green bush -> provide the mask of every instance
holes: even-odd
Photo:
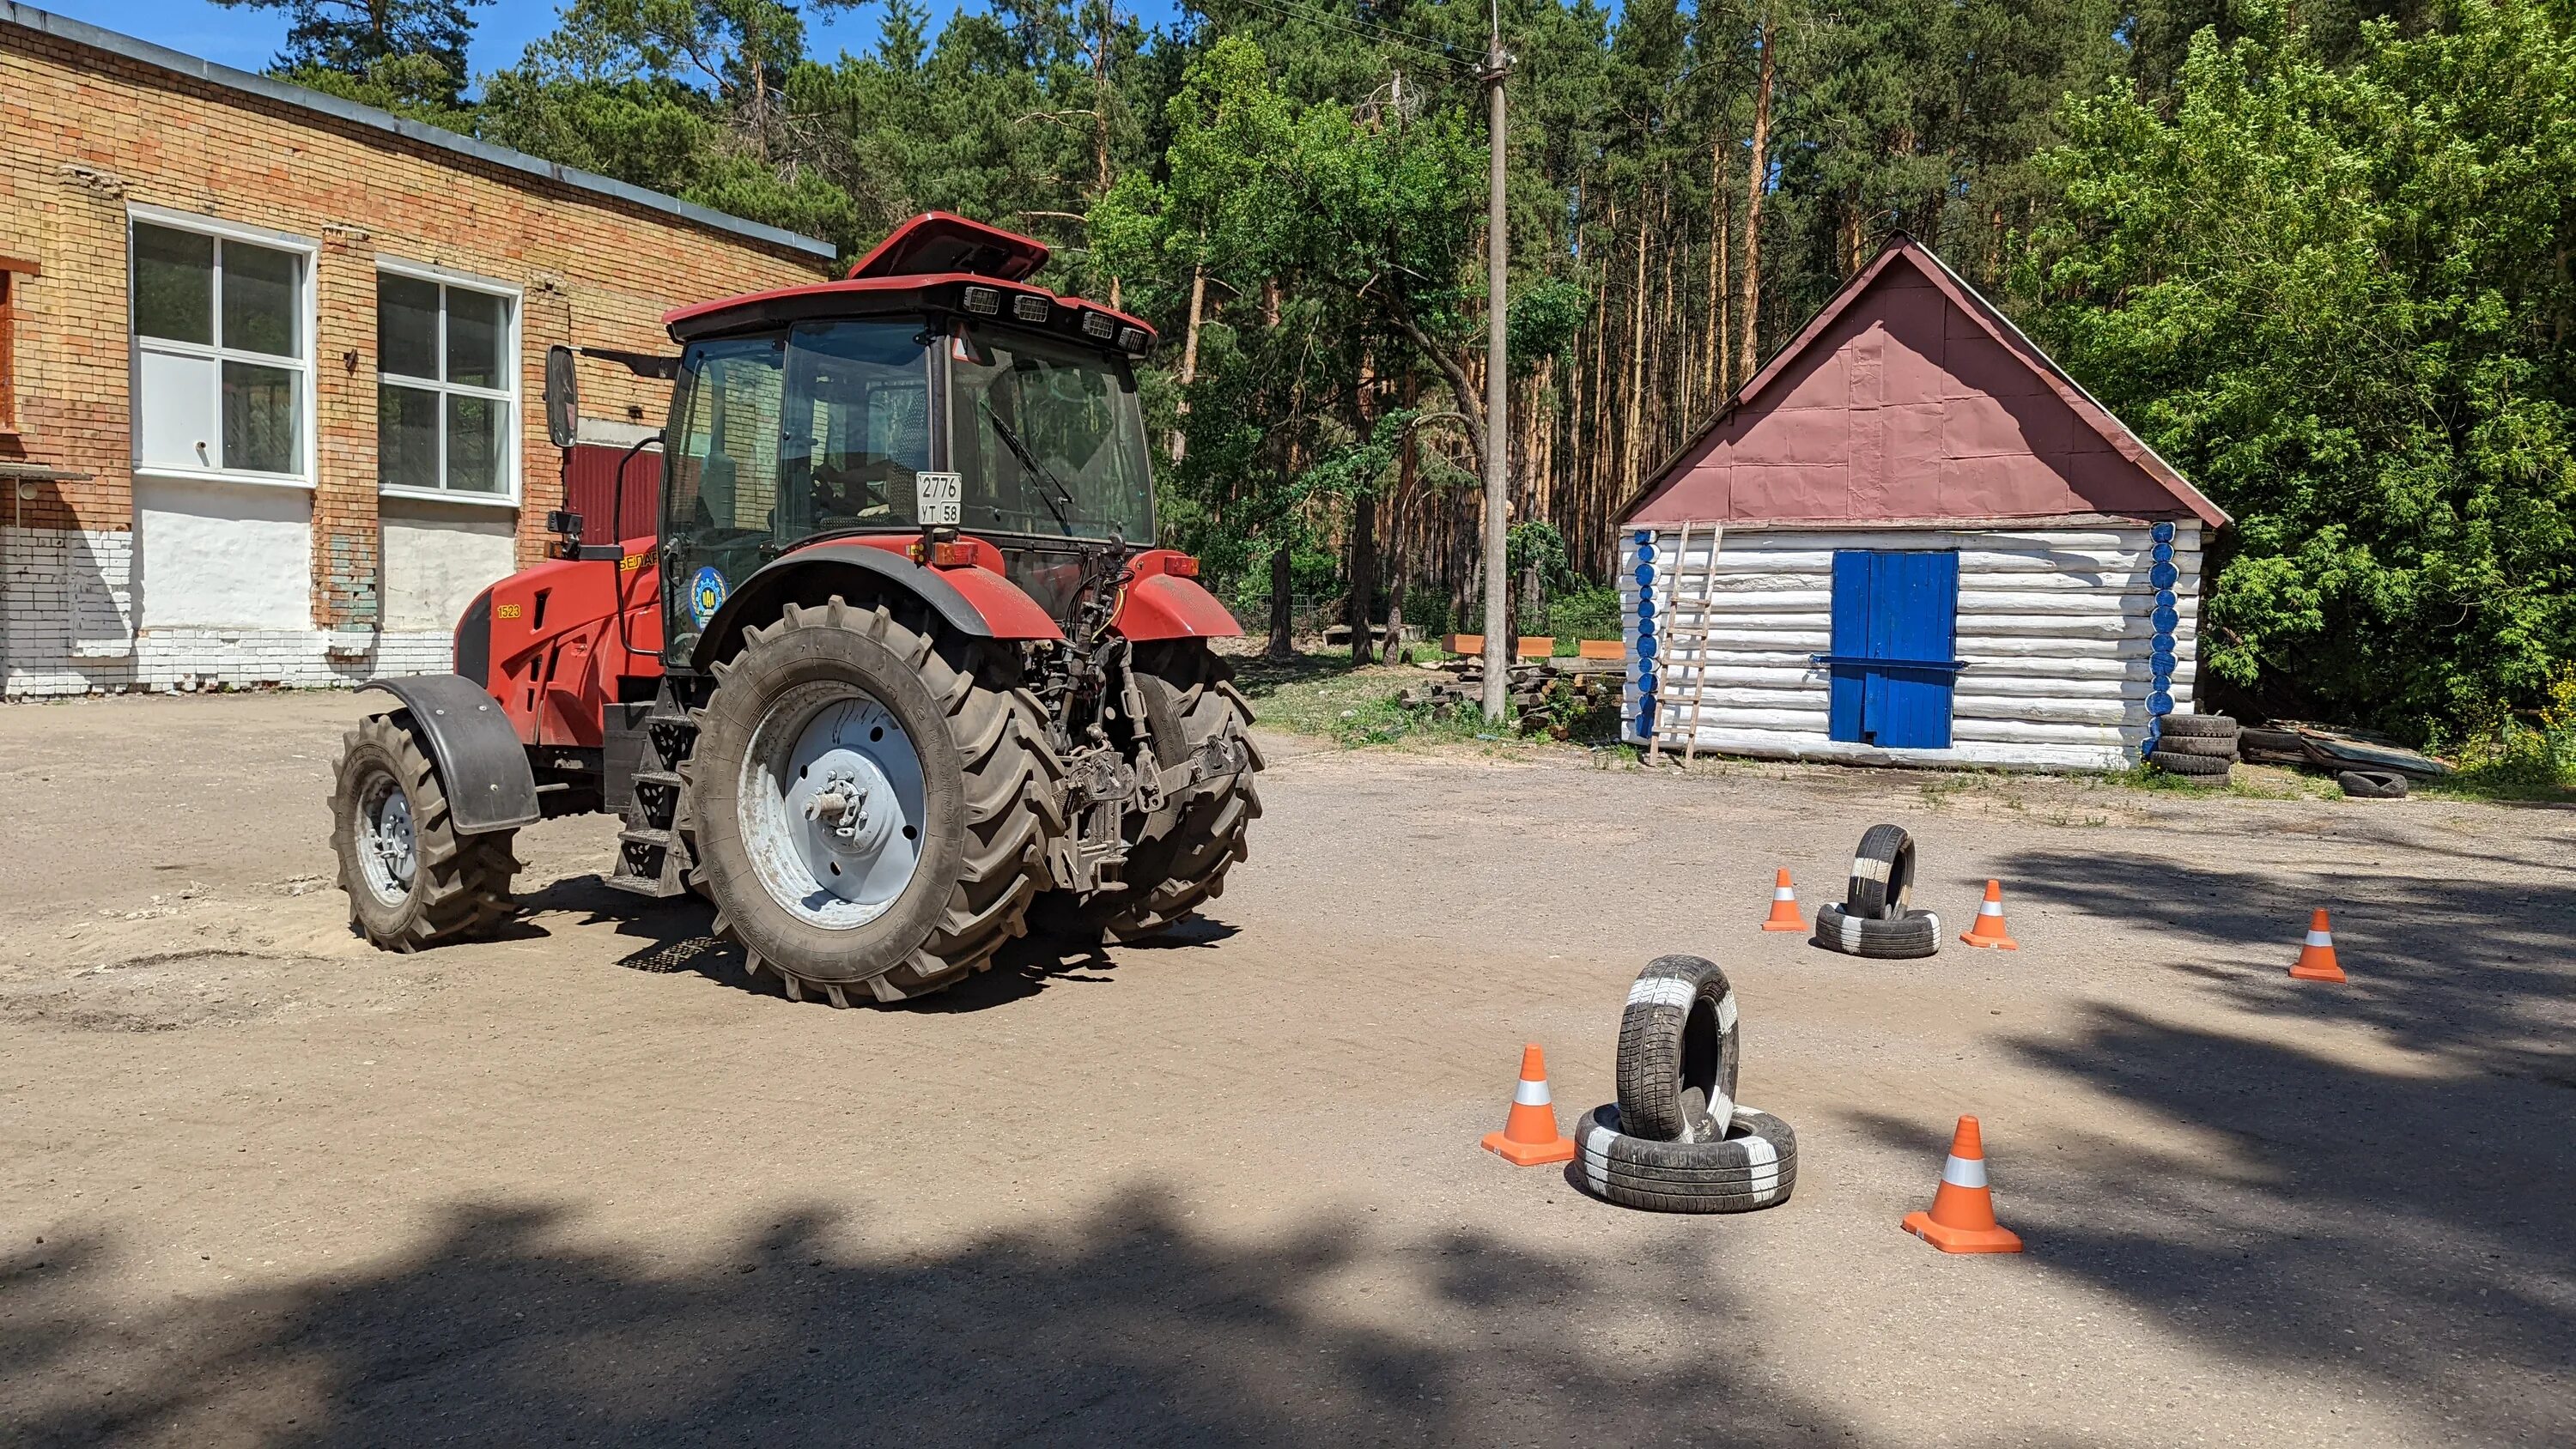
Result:
[[[2547,702],[2528,722],[2504,710],[2494,710],[2459,748],[2459,773],[2444,783],[2462,792],[2503,798],[2552,799],[2576,791],[2576,665],[2561,665],[2551,680]]]
[[[2025,324],[2107,406],[2237,518],[2213,549],[2201,665],[2218,679],[2295,699],[2299,711],[2417,739],[2479,720],[2495,701],[2529,702],[2576,649],[2576,372],[2568,345],[2567,200],[2576,188],[2576,36],[2551,0],[2467,0],[2428,8],[2423,25],[2366,24],[2350,64],[2322,57],[2288,7],[2248,6],[2241,37],[2200,30],[2170,98],[2121,82],[2062,110],[2063,145],[2035,159],[2060,201],[2033,231],[2017,277]]]

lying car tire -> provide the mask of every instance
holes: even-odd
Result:
[[[1862,836],[1853,859],[1844,908],[1855,916],[1894,920],[1904,916],[1909,905],[1914,866],[1914,847],[1909,833],[1898,825],[1882,824],[1871,826]]]
[[[2206,755],[2179,753],[2170,750],[2160,749],[2149,755],[2149,762],[2168,773],[2190,776],[2224,778],[2229,772],[2231,760]]]
[[[1934,912],[1910,911],[1900,920],[1882,920],[1855,915],[1839,905],[1820,906],[1812,939],[1816,945],[1845,954],[1874,959],[1913,959],[1935,955],[1940,946],[1940,925]]]
[[[2185,736],[2168,736],[2161,739],[2158,747],[2161,752],[2193,755],[2209,758],[2231,760],[2238,754],[2238,742],[2234,737]]]
[[[2337,774],[2337,781],[2348,797],[2364,799],[2402,799],[2408,796],[2408,783],[2404,776],[2392,771],[2347,770]]]
[[[2168,739],[2193,738],[2236,739],[2240,731],[2239,723],[2231,717],[2222,715],[2170,714],[2162,717],[2161,732]]]
[[[1657,1142],[1625,1134],[1617,1106],[1603,1105],[1577,1123],[1575,1169],[1584,1187],[1610,1202],[1643,1210],[1700,1213],[1744,1212],[1785,1201],[1795,1187],[1795,1134],[1783,1120],[1754,1109],[1736,1106],[1725,1137],[1701,1142]]]
[[[1691,955],[1666,955],[1651,960],[1631,987],[1623,1014],[1615,1069],[1619,1113],[1633,1135],[1659,1141],[1699,1142],[1722,1136],[1733,1116],[1733,1097],[1739,1069],[1737,1005],[1726,976],[1713,962]]]

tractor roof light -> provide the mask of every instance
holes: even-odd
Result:
[[[1000,308],[1000,294],[995,288],[981,286],[968,286],[963,291],[961,300],[963,308],[968,312],[986,316],[998,315]]]
[[[1034,323],[1042,323],[1049,319],[1051,311],[1050,302],[1045,298],[1030,294],[1017,294],[1013,300],[1013,314],[1019,321]]]
[[[1083,315],[1081,325],[1083,333],[1103,342],[1113,340],[1117,331],[1117,322],[1107,313],[1096,311],[1086,311]]]
[[[1131,353],[1142,354],[1147,348],[1147,336],[1141,328],[1130,326],[1120,330],[1118,337],[1118,344],[1122,349]]]

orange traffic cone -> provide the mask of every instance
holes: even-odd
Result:
[[[1985,896],[1970,930],[1958,939],[1968,946],[2017,950],[2019,945],[2008,933],[2002,908],[1999,880],[1989,879],[1986,885]]]
[[[1773,901],[1768,919],[1762,924],[1761,929],[1766,932],[1806,932],[1809,928],[1797,909],[1789,870],[1781,867],[1777,872]]]
[[[2346,975],[2339,965],[2331,936],[2328,911],[2318,907],[2313,913],[2302,951],[2288,974],[2295,979],[2342,983],[2347,981]]]
[[[1575,1144],[1560,1133],[1545,1075],[1543,1052],[1537,1043],[1526,1044],[1517,1088],[1505,1130],[1485,1135],[1481,1145],[1521,1167],[1570,1161],[1576,1154]]]
[[[1964,1115],[1959,1118],[1949,1156],[1930,1212],[1912,1212],[1902,1221],[1903,1228],[1947,1253],[2016,1253],[2024,1250],[2021,1238],[1997,1224],[1987,1180],[1978,1119]]]

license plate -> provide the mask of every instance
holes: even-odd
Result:
[[[962,475],[956,472],[921,472],[916,475],[916,523],[923,526],[958,525],[961,521]]]

